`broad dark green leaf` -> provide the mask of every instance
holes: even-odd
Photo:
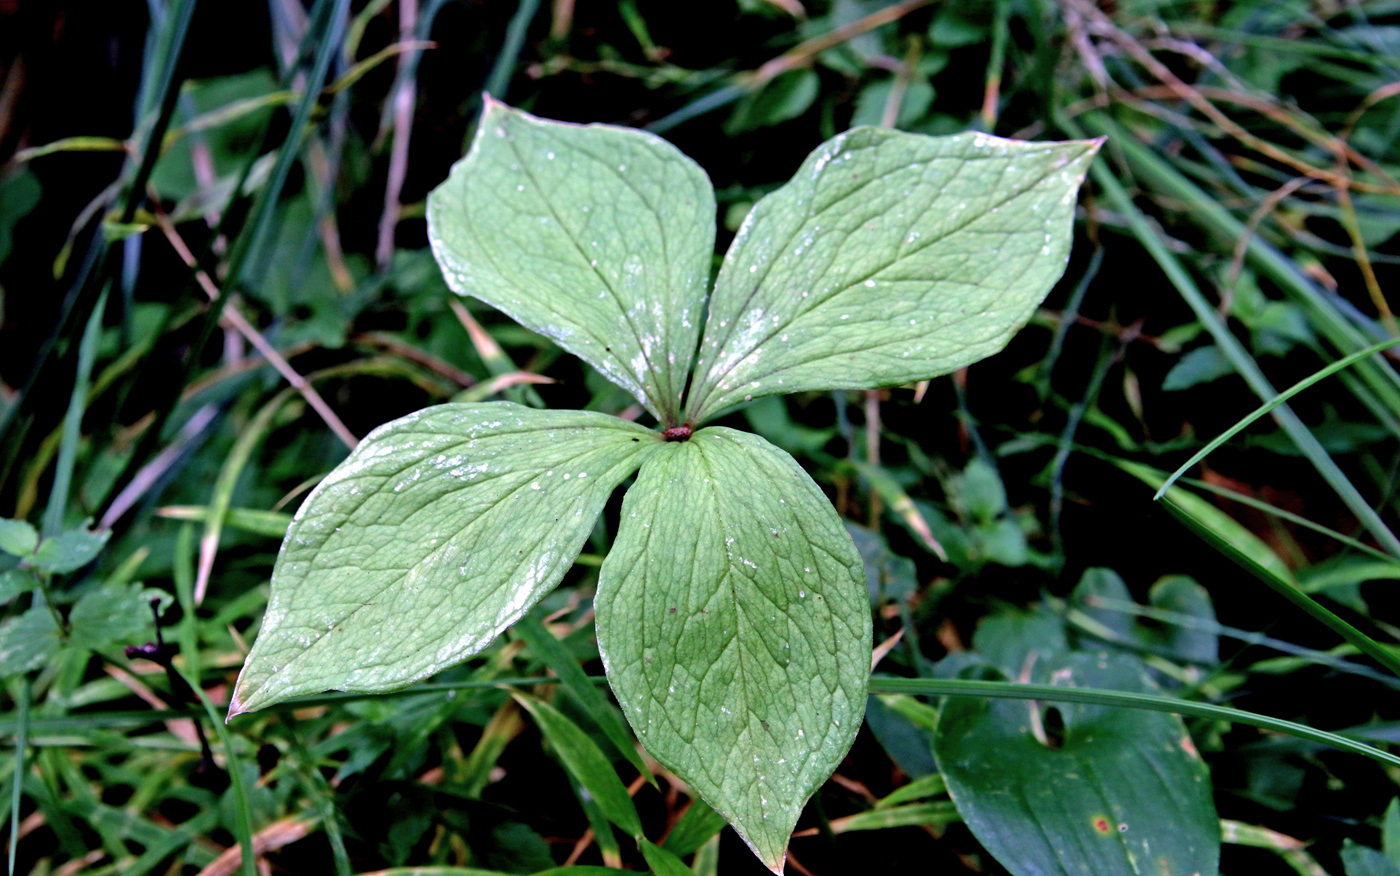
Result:
[[[836,767],[854,739],[864,710],[871,642],[869,611],[859,556],[826,497],[789,455],[756,436],[721,427],[698,431],[690,441],[667,444],[643,465],[636,484],[627,492],[617,539],[601,570],[596,606],[599,641],[609,680],[629,721],[651,754],[686,781],[714,809],[723,814],[767,866],[780,872],[790,834],[807,798]]]
[[[946,373],[999,351],[1061,276],[1069,252],[1075,196],[1098,141],[1047,143],[1011,141],[974,132],[938,138],[860,127],[826,142],[808,157],[791,181],[756,204],[729,249],[717,281],[700,350],[695,388],[687,402],[688,417],[698,423],[737,403],[767,395],[813,389],[861,388],[908,383]]]
[[[536,410],[501,402],[433,406],[374,430],[308,497],[291,525],[273,573],[271,597],[261,630],[241,673],[230,708],[231,715],[328,688],[376,693],[403,687],[478,652],[557,584],[574,560],[612,490],[658,445],[658,434],[617,418],[590,412]]]
[[[516,693],[515,699],[530,712],[539,727],[569,771],[591,796],[608,819],[633,837],[642,837],[643,831],[636,809],[623,784],[607,758],[588,735],[554,707],[536,698]]]
[[[708,178],[695,163],[656,135],[607,125],[580,126],[538,119],[488,98],[473,145],[428,202],[429,237],[449,285],[457,293],[477,297],[579,356],[642,401],[660,419],[675,423],[703,315],[712,261],[716,205]]]
[[[1208,773],[1179,717],[1162,713],[1063,703],[1048,709],[1036,702],[956,697],[944,702],[935,733],[935,753],[957,809],[980,842],[1016,876],[1148,876],[1187,876],[1217,872],[1220,830],[1212,800]],[[1148,691],[1153,689],[1139,662],[1125,655],[1070,654],[1054,661],[1037,661],[1032,681],[1068,686]],[[1054,710],[1063,718],[1063,736],[1058,741],[1050,714]]]

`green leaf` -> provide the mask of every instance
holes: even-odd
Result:
[[[456,663],[484,647],[554,587],[573,562],[612,491],[658,444],[658,434],[623,420],[592,412],[535,410],[504,402],[477,404],[447,404],[428,408],[376,429],[309,496],[292,523],[273,572],[271,596],[261,631],[239,677],[229,715],[332,688],[361,693],[396,690]]]
[[[1392,799],[1385,812],[1382,827],[1382,844],[1385,855],[1400,869],[1400,798]]]
[[[38,584],[30,571],[22,569],[9,569],[0,572],[0,603],[8,602],[17,596],[30,591]]]
[[[649,868],[655,876],[694,876],[693,872],[674,854],[642,837],[638,843]]]
[[[173,596],[162,591],[144,588],[138,584],[129,584],[119,587],[107,587],[89,592],[79,599],[69,614],[70,636],[74,644],[94,650],[113,645],[133,644],[150,638],[153,627],[152,600],[158,601],[161,611],[173,601]]]
[[[517,693],[514,698],[531,713],[539,727],[569,771],[598,805],[607,819],[634,837],[641,837],[643,830],[634,805],[625,787],[607,758],[588,735],[554,707],[533,697]]]
[[[543,624],[531,617],[524,617],[513,628],[529,646],[536,656],[549,666],[559,678],[565,692],[572,696],[623,757],[629,761],[639,772],[655,783],[616,709],[594,683],[590,681],[581,667],[568,650]]]
[[[666,837],[663,847],[674,855],[681,857],[694,853],[706,842],[721,831],[725,824],[724,817],[715,812],[704,800],[695,799],[687,809]]]
[[[941,831],[949,824],[959,820],[959,813],[950,801],[936,801],[869,810],[835,820],[831,822],[832,831],[837,834],[865,830],[878,830],[904,826],[929,826]]]
[[[280,538],[284,537],[292,519],[291,515],[282,512],[258,509],[236,508],[228,508],[225,512],[223,524],[228,528],[242,531],[257,535]],[[205,506],[167,506],[156,510],[159,516],[171,519],[204,522],[209,518],[209,508]]]
[[[957,809],[978,840],[1015,876],[1216,873],[1221,829],[1212,802],[1208,773],[1178,716],[1091,705],[1062,704],[1046,710],[1039,702],[992,701],[958,697],[944,702],[935,734],[935,752]],[[1139,662],[1125,656],[1075,654],[1036,663],[1033,674],[1058,686],[1152,690]],[[1050,715],[1053,710],[1063,718],[1063,736],[1057,738]]]
[[[1382,852],[1356,843],[1350,839],[1345,839],[1340,854],[1346,876],[1400,876],[1400,868]]]
[[[1184,354],[1163,379],[1162,391],[1178,391],[1215,380],[1235,373],[1233,366],[1219,347],[1215,345],[1207,345],[1190,350]]]
[[[472,148],[428,199],[429,240],[450,287],[458,294],[476,296],[580,357],[642,401],[658,418],[674,426],[703,315],[713,250],[716,206],[708,178],[696,164],[655,134],[605,125],[580,126],[538,119],[488,98]]]
[[[742,401],[767,395],[815,389],[860,388],[908,383],[946,373],[997,352],[1026,320],[1064,270],[1069,249],[1075,195],[1098,142],[1035,143],[1006,140],[975,132],[936,138],[875,128],[856,128],[814,150],[790,182],[755,205],[729,250],[715,286],[687,412],[697,424]]]
[[[38,534],[36,529],[25,520],[0,519],[0,551],[13,555],[23,557],[32,554],[38,545]]]
[[[786,72],[776,77],[756,92],[752,92],[739,102],[733,114],[724,127],[725,134],[731,136],[772,125],[800,116],[813,104],[820,92],[820,77],[814,70],[807,68]]]
[[[72,572],[86,565],[96,557],[111,535],[110,531],[90,531],[83,526],[41,541],[33,556],[34,565],[49,572],[60,573]]]
[[[1149,593],[1150,609],[1140,608],[1132,599],[1125,582],[1110,568],[1087,568],[1070,598],[1076,620],[1092,634],[1113,643],[1140,647],[1188,662],[1209,665],[1218,662],[1218,640],[1214,608],[1208,592],[1190,577],[1177,575],[1164,576],[1153,584]]]
[[[893,806],[908,802],[946,793],[946,783],[941,774],[935,773],[917,778],[880,799],[876,805],[877,809]]]
[[[690,441],[669,443],[645,463],[624,502],[618,536],[602,567],[595,603],[599,641],[609,681],[631,724],[650,753],[679,776],[732,825],[767,866],[780,873],[788,838],[806,800],[836,767],[854,739],[864,710],[872,638],[860,558],[826,497],[790,456],[757,436],[724,428],[697,431]]]
[[[57,654],[62,644],[59,630],[52,615],[46,607],[37,604],[23,613],[0,623],[0,678],[6,678],[39,668]]]

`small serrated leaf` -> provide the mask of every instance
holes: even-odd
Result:
[[[36,669],[56,655],[62,646],[61,635],[52,615],[46,607],[36,605],[23,613],[7,619],[0,624],[0,677],[6,678]]]
[[[307,498],[289,529],[273,573],[271,597],[262,628],[241,673],[230,707],[230,715],[328,689],[375,693],[398,689],[463,660],[487,645],[556,585],[577,555],[613,489],[659,444],[657,434],[624,420],[593,412],[536,410],[505,402],[433,406],[374,430]]]
[[[35,528],[25,520],[9,519],[0,519],[0,552],[23,557],[33,553],[38,544],[38,534]]]
[[[488,98],[472,148],[428,200],[429,238],[448,284],[456,293],[479,298],[584,359],[644,403],[659,418],[674,426],[703,315],[713,250],[716,206],[706,173],[673,146],[652,133],[606,125],[576,125],[539,119]]]
[[[864,712],[871,646],[871,625],[860,557],[825,495],[789,455],[755,435],[717,427],[700,430],[688,441],[667,444],[646,461],[625,500],[617,539],[601,570],[596,605],[599,642],[610,682],[624,712],[649,752],[686,782],[733,826],[767,866],[780,873],[789,836],[806,800],[838,765],[854,738]]]
[[[42,540],[33,554],[33,565],[50,572],[61,573],[76,571],[94,560],[111,535],[110,531],[93,531],[81,527],[63,532],[56,536]]]
[[[814,150],[790,182],[757,203],[730,247],[716,283],[697,366],[696,385],[687,402],[688,418],[697,424],[742,401],[777,393],[904,384],[947,373],[999,351],[1061,276],[1068,256],[1075,196],[1099,141],[1051,143],[1013,141],[976,133],[931,137],[875,128],[856,128]]]

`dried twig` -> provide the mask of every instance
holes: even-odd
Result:
[[[253,345],[303,397],[347,447],[354,449],[358,441],[310,383],[290,366],[286,360],[242,314],[232,300],[224,300],[223,317]],[[221,298],[220,290],[206,272],[197,268],[195,257],[165,214],[157,211],[156,222],[181,259],[191,268],[196,268],[196,278],[211,302],[219,302]]]

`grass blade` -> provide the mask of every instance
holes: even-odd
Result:
[[[1169,511],[1195,533],[1293,604],[1335,632],[1348,642],[1396,674],[1400,676],[1400,659],[1391,648],[1382,645],[1363,633],[1328,609],[1224,538],[1211,526],[1170,498],[1164,498],[1163,502]]]
[[[204,519],[204,532],[200,542],[199,560],[193,593],[193,603],[198,606],[204,599],[227,513],[239,478],[256,448],[271,427],[275,417],[292,397],[296,389],[288,388],[281,391],[268,402],[239,433],[234,445],[224,462],[217,477]]]
[[[1321,744],[1343,751],[1362,755],[1384,763],[1400,766],[1400,758],[1385,751],[1344,736],[1314,729],[1305,725],[1218,705],[1183,700],[1161,695],[1097,689],[962,679],[917,679],[872,677],[869,688],[871,693],[899,693],[932,696],[964,696],[1047,701],[1142,709],[1248,725]]]
[[[216,710],[197,680],[186,677],[186,681],[199,700],[208,719],[218,735],[224,750],[227,770],[234,796],[236,831],[241,851],[240,869],[243,876],[258,876],[255,861],[251,815],[248,794],[233,743],[233,738],[224,721],[220,720]]]
[[[1210,442],[1170,475],[1154,496],[1154,500],[1160,499],[1182,474],[1238,433],[1294,396],[1331,375],[1359,361],[1400,343],[1400,338],[1391,338],[1343,357],[1295,384],[1265,403]]]
[[[1160,267],[1233,366],[1255,393],[1263,400],[1271,399],[1278,394],[1254,360],[1207,301],[1182,264],[1163,242],[1160,234],[1137,208],[1119,181],[1103,163],[1091,167],[1092,176],[1114,207],[1125,216],[1134,234]],[[1279,406],[1274,413],[1277,422],[1347,507],[1386,550],[1400,558],[1400,542],[1303,423],[1287,406]],[[1067,120],[1063,123],[1070,132],[1082,131],[1077,124]]]
[[[514,625],[514,629],[526,642],[534,653],[559,676],[565,690],[581,705],[588,716],[603,732],[619,753],[655,786],[656,781],[637,752],[635,743],[620,716],[613,708],[599,688],[592,684],[578,663],[568,652],[560,641],[534,617],[526,616]]]
[[[47,537],[52,537],[60,533],[64,527],[64,520],[81,433],[81,423],[86,404],[90,379],[100,337],[107,295],[105,290],[100,296],[89,317],[80,342],[76,376],[63,426],[55,473],[48,506],[45,510],[42,532]]]
[[[574,778],[591,794],[609,820],[632,836],[641,838],[643,831],[636,809],[621,780],[606,757],[593,741],[574,723],[552,706],[536,698],[520,693],[512,693],[517,702],[531,713],[540,729]]]
[[[20,680],[20,692],[17,698],[17,728],[15,746],[15,764],[13,778],[10,818],[10,838],[8,854],[8,872],[14,875],[19,833],[19,815],[22,798],[29,730],[29,711],[31,688],[29,679],[25,677]]]

